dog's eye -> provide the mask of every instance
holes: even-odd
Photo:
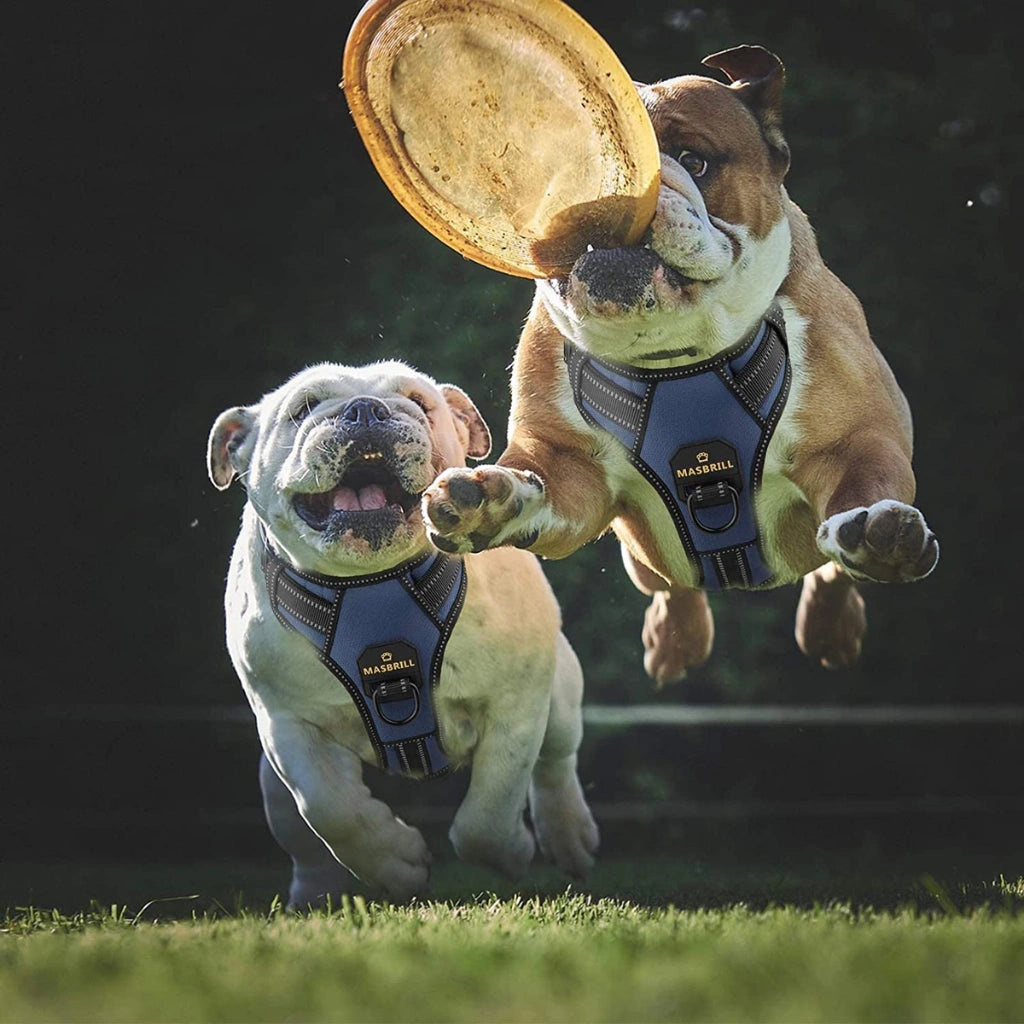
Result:
[[[677,161],[694,179],[699,178],[704,176],[708,169],[708,161],[702,156],[694,151],[684,150],[677,157]]]
[[[418,406],[428,417],[431,411],[431,407],[423,397],[416,393],[412,393],[406,396],[412,402]]]
[[[295,425],[299,424],[309,416],[318,403],[318,399],[312,396],[308,396],[290,412],[290,418]]]

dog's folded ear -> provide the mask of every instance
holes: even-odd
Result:
[[[478,410],[467,394],[455,385],[441,383],[439,387],[454,417],[467,456],[479,459],[485,458],[490,452],[492,443],[489,429]]]
[[[210,480],[219,491],[227,489],[236,475],[244,471],[247,466],[251,445],[246,443],[254,433],[257,417],[253,408],[233,407],[221,413],[217,418],[209,434],[207,457],[207,467]]]
[[[782,132],[782,97],[785,81],[785,70],[781,61],[775,54],[763,47],[755,45],[742,45],[707,56],[701,61],[705,66],[721,70],[728,78],[737,95],[754,114],[772,151],[773,159],[784,177],[789,166],[790,150]]]

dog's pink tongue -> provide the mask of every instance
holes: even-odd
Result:
[[[383,490],[378,484],[371,484],[360,489],[358,496],[359,504],[360,508],[364,510],[372,510],[384,508],[387,504],[387,500]]]
[[[334,492],[332,506],[334,510],[354,511],[363,510],[374,510],[384,508],[388,503],[382,487],[376,484],[371,484],[357,490],[347,487],[338,487]]]
[[[334,492],[332,506],[334,510],[355,511],[360,509],[359,499],[354,489],[346,487],[338,487]]]

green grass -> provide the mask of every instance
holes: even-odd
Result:
[[[487,876],[442,863],[437,884],[440,893],[475,892],[396,907],[355,894],[334,911],[300,918],[283,912],[278,901],[235,896],[235,902],[163,891],[153,902],[69,910],[24,907],[8,910],[0,939],[0,1021],[472,1021],[1024,1021],[1024,878],[961,881],[924,875],[875,885],[880,904],[870,905],[869,879],[810,872],[719,870],[650,861],[608,865],[580,892],[541,870],[527,887],[473,888]],[[854,900],[817,899],[844,888],[857,895]]]

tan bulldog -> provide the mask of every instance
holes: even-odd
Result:
[[[821,260],[812,227],[783,187],[791,156],[782,131],[783,66],[775,55],[758,46],[741,46],[707,57],[702,63],[725,73],[730,84],[693,74],[638,88],[654,124],[662,155],[662,180],[656,215],[642,246],[587,251],[565,278],[541,281],[514,360],[508,446],[495,465],[446,471],[424,495],[423,512],[435,546],[458,553],[515,544],[550,558],[562,558],[612,528],[622,543],[624,563],[635,585],[652,596],[643,631],[646,671],[660,683],[679,678],[710,654],[714,630],[705,592],[728,587],[756,589],[803,581],[795,628],[803,652],[833,669],[856,661],[866,628],[863,601],[854,581],[918,581],[936,567],[939,546],[914,502],[911,414],[891,371],[870,337],[860,302]]]
[[[254,713],[263,750],[260,777],[269,829],[294,861],[288,906],[318,905],[347,888],[348,871],[394,899],[407,899],[427,887],[431,858],[422,836],[373,796],[363,780],[363,761],[395,774],[427,777],[470,766],[470,784],[448,834],[459,857],[516,878],[526,871],[538,847],[566,873],[580,877],[592,862],[599,837],[576,775],[583,680],[578,660],[560,628],[560,610],[535,555],[512,548],[452,559],[429,546],[420,513],[421,494],[440,471],[488,454],[491,436],[472,401],[456,386],[439,384],[402,363],[391,361],[355,368],[326,363],[304,369],[254,405],[229,408],[216,419],[209,436],[208,472],[220,491],[238,477],[246,491],[241,530],[231,558],[225,597],[228,651]],[[523,820],[528,802],[534,831]]]

